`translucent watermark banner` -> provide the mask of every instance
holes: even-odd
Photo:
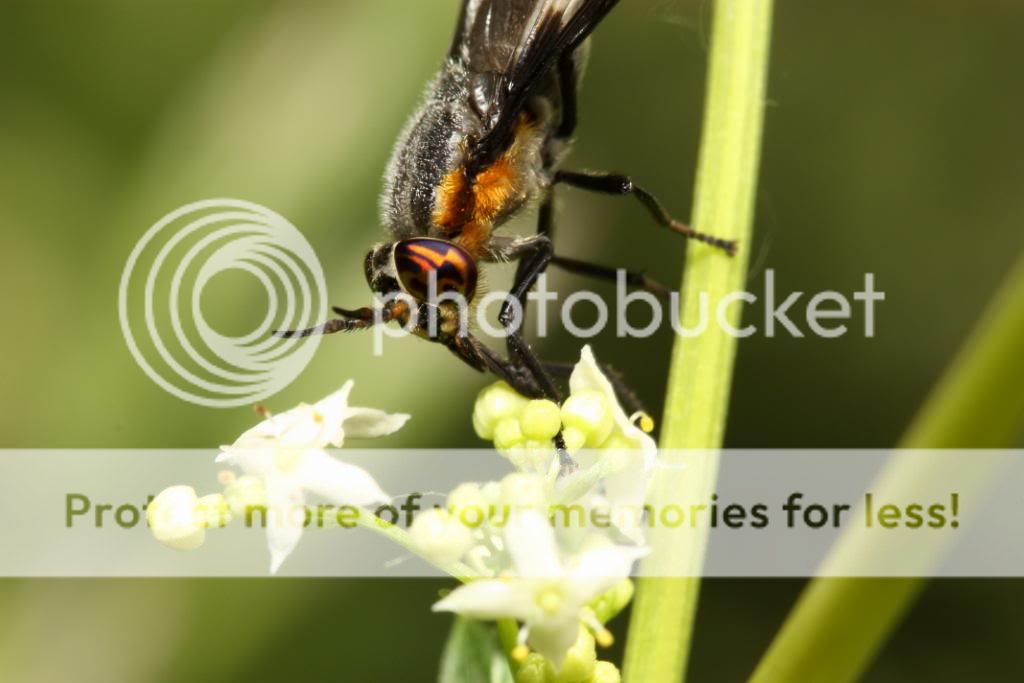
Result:
[[[576,472],[554,469],[540,477],[549,485],[525,493],[512,465],[489,450],[347,450],[331,452],[338,462],[373,473],[388,501],[356,504],[318,499],[314,480],[278,496],[282,482],[300,482],[289,461],[278,459],[252,480],[267,488],[246,506],[204,507],[202,494],[231,488],[236,481],[208,450],[0,450],[0,577],[267,577],[269,547],[281,533],[302,538],[277,574],[295,577],[482,577],[507,548],[503,539],[525,511],[548,522],[561,548],[593,547],[594,542],[639,548],[636,573],[661,576],[758,577],[857,576],[1024,577],[1024,505],[1024,450],[966,450],[920,451],[847,450],[662,452],[655,466],[632,459],[630,453],[578,453]],[[195,523],[194,511],[205,511],[201,532],[172,549],[156,541],[152,524],[175,529]],[[184,481],[199,498],[186,508],[149,509],[162,491]],[[707,469],[708,457],[717,459],[719,476],[713,488],[697,486],[688,474]],[[660,478],[658,499],[645,496],[649,477]]]

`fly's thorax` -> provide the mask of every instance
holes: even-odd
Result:
[[[470,79],[464,67],[451,60],[435,80],[429,85],[424,103],[411,117],[394,148],[385,176],[384,189],[381,199],[381,219],[396,240],[428,234],[432,227],[438,189],[445,178],[462,165],[466,152],[467,141],[479,135],[482,130],[481,120],[471,104]]]
[[[388,167],[381,203],[382,221],[396,240],[422,235],[458,240],[473,252],[485,242],[490,230],[504,222],[543,190],[547,180],[551,157],[549,147],[552,125],[560,115],[555,104],[544,97],[537,97],[520,119],[510,147],[494,162],[470,175],[467,168],[473,143],[481,138],[486,129],[490,113],[482,93],[486,90],[486,74],[470,74],[458,61],[450,61],[439,77],[430,85],[426,102],[413,116],[399,140]]]

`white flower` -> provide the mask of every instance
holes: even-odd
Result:
[[[509,522],[505,532],[505,541],[515,569],[515,576],[474,581],[458,588],[433,606],[434,611],[450,611],[472,618],[490,620],[513,618],[525,624],[520,638],[558,667],[577,639],[581,621],[603,636],[608,635],[587,606],[593,600],[614,587],[629,575],[634,562],[647,553],[645,548],[607,545],[588,550],[565,561],[560,556],[554,532],[545,515],[539,512],[527,510],[516,514]]]
[[[266,506],[268,510],[267,527],[268,544],[271,554],[271,573],[275,573],[301,538],[305,521],[305,501],[307,492],[318,495],[335,505],[363,506],[387,502],[388,498],[370,474],[361,468],[338,461],[324,451],[327,446],[342,447],[346,438],[370,438],[388,435],[400,429],[408,419],[408,415],[386,413],[379,410],[348,406],[348,397],[354,382],[349,381],[338,391],[313,405],[303,404],[282,414],[270,417],[245,433],[231,447],[224,447],[217,461],[240,467],[246,474],[263,479]]]
[[[604,497],[611,509],[617,526],[628,538],[638,543],[644,542],[638,511],[642,510],[646,497],[647,489],[657,458],[657,446],[651,436],[637,426],[620,405],[612,385],[600,368],[590,347],[582,348],[581,357],[570,378],[570,393],[575,396],[602,395],[614,422],[614,429],[598,450],[582,451],[577,457],[582,471],[599,463],[605,468],[606,472],[602,479]],[[581,471],[576,477],[585,476],[585,472]]]

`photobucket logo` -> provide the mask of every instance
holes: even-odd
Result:
[[[681,293],[672,291],[659,296],[647,291],[632,291],[628,271],[618,270],[614,297],[605,298],[593,291],[577,290],[562,299],[558,292],[549,289],[546,273],[540,276],[534,289],[526,295],[526,307],[536,323],[536,337],[545,338],[550,334],[549,314],[553,305],[557,307],[558,329],[578,339],[591,339],[603,333],[613,333],[620,338],[649,338],[668,325],[680,337],[696,338],[714,327],[737,339],[761,335],[770,338],[781,336],[833,339],[860,333],[866,338],[876,337],[877,304],[886,300],[886,293],[877,289],[874,273],[865,273],[862,288],[850,293],[828,290],[812,293],[779,291],[776,270],[769,269],[764,272],[763,294],[739,290],[715,297],[705,291],[697,292],[697,311],[684,322],[681,318]],[[478,301],[469,301],[456,291],[438,292],[436,277],[431,273],[426,301],[419,301],[404,292],[397,292],[382,300],[376,317],[374,351],[378,356],[384,352],[384,339],[418,332],[432,338],[470,335],[471,328],[500,339],[521,328],[525,317],[524,305],[508,292],[490,291]],[[397,304],[409,312],[400,326],[390,329],[381,313]],[[734,322],[736,309],[743,306],[745,324],[740,328]],[[504,309],[509,326],[494,323]]]
[[[311,246],[292,224],[272,210],[249,202],[232,199],[214,199],[189,204],[165,216],[145,233],[133,250],[124,269],[119,287],[119,317],[124,338],[137,363],[155,383],[179,398],[202,406],[225,408],[249,405],[271,396],[291,383],[310,362],[321,339],[285,339],[271,335],[274,330],[308,326],[325,317],[327,306],[326,286],[322,268]],[[243,335],[232,336],[216,331],[205,319],[201,304],[202,294],[216,275],[235,272],[253,278],[266,293],[266,310],[261,322]],[[236,304],[248,311],[260,302],[248,297]],[[142,333],[137,336],[132,321]],[[144,323],[137,323],[141,311]]]

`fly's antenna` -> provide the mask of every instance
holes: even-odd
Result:
[[[273,336],[283,338],[303,338],[313,336],[329,335],[339,333],[367,329],[376,324],[374,309],[366,308],[351,310],[333,306],[332,310],[341,318],[328,321],[314,327],[302,330],[282,331],[274,331]],[[381,318],[380,322],[387,322],[391,319],[386,309]]]
[[[295,338],[302,338],[321,335],[329,335],[341,332],[345,332],[366,329],[372,326],[372,322],[349,320],[334,319],[314,327],[302,330],[282,331],[274,331],[273,336],[286,339]]]

